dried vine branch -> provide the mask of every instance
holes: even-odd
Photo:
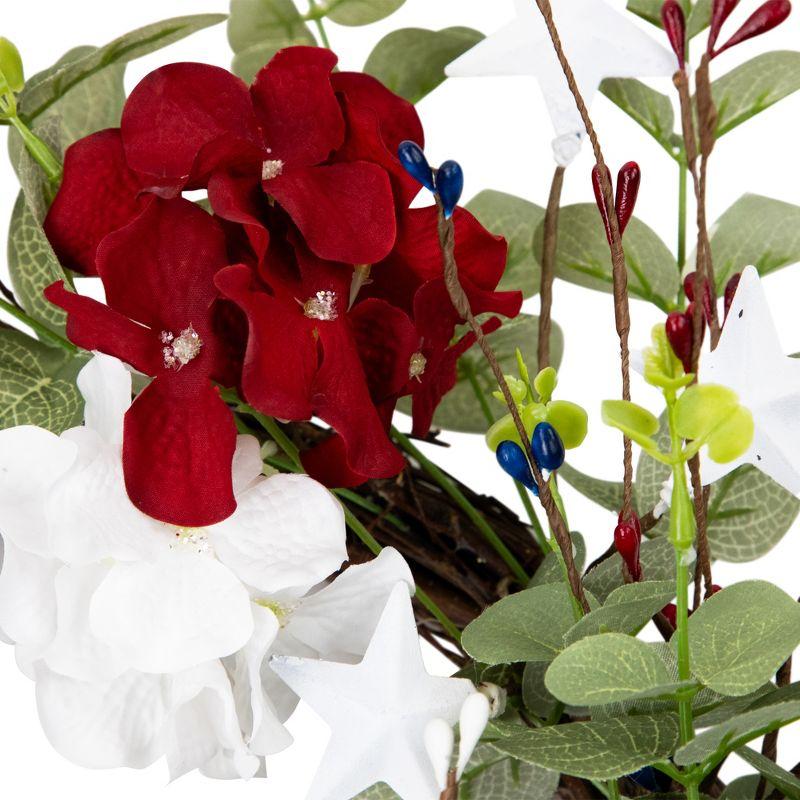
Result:
[[[578,86],[570,64],[566,56],[553,16],[550,0],[535,0],[542,14],[559,61],[590,140],[598,170],[611,236],[610,248],[611,252],[615,322],[620,345],[622,388],[622,396],[625,401],[630,401],[630,356],[628,340],[630,329],[630,317],[627,284],[627,270],[619,224],[614,202],[613,189],[600,144],[586,105]],[[629,518],[633,511],[633,470],[631,441],[624,436],[623,447],[624,478],[623,483],[623,518]]]
[[[552,321],[551,315],[552,305],[552,293],[558,237],[558,226],[561,197],[563,186],[565,167],[559,165],[555,169],[544,219],[544,232],[541,265],[540,290],[540,310],[538,328],[538,371],[550,366],[550,344]]]

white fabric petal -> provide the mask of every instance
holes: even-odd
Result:
[[[162,731],[166,716],[162,677],[130,671],[110,683],[89,683],[62,676],[45,667],[37,669],[36,693],[40,719],[47,738],[60,754],[75,763],[88,768],[107,768],[120,767],[143,768],[153,763],[164,752]]]
[[[249,435],[238,435],[232,466],[233,493],[238,496],[252,486],[262,474],[263,463],[261,457],[261,447],[256,437]]]
[[[53,483],[67,471],[76,458],[77,449],[74,444],[43,429],[32,426],[20,426],[0,431],[0,530],[5,540],[14,542],[18,547],[43,556],[51,556],[47,528],[44,515],[43,500]]]
[[[278,718],[276,709],[264,689],[261,678],[262,667],[280,628],[278,620],[272,610],[253,603],[254,633],[247,645],[236,654],[233,675],[234,694],[241,726],[249,732],[248,743],[252,753],[263,756],[280,752],[292,744],[293,739]]]
[[[4,543],[3,569],[0,573],[0,627],[8,638],[19,644],[32,647],[37,651],[51,641],[56,632],[56,613],[55,576],[61,564],[51,559],[46,559],[20,549],[10,540]]]
[[[393,588],[400,582],[405,582],[413,595],[414,581],[409,567],[398,551],[393,548],[385,548],[375,559],[365,564],[350,566],[329,585],[299,601],[286,626],[286,632],[315,650],[322,659],[337,661],[355,661],[363,656]]]
[[[125,654],[130,667],[151,673],[174,672],[190,668],[205,661],[230,655],[246,644],[253,632],[253,622],[248,593],[232,573],[210,555],[176,549],[169,552],[155,563],[116,564],[93,596],[90,611],[90,623],[95,635]]]
[[[168,547],[171,537],[164,525],[140,512],[131,502],[125,489],[120,448],[116,445],[109,445],[94,431],[87,427],[71,429],[62,436],[77,446],[78,456],[72,467],[53,486],[46,500],[46,514],[52,551],[56,557],[73,564],[87,564],[107,558],[123,561],[153,560]]]
[[[77,385],[85,401],[84,419],[86,427],[95,431],[108,443],[118,445],[122,443],[124,416],[131,404],[132,390],[131,374],[122,362],[115,358],[95,351],[93,358],[81,370],[77,379]]]
[[[90,628],[90,606],[94,593],[112,568],[109,563],[82,566],[63,566],[56,576],[55,587],[57,602],[57,633],[42,657],[49,668],[62,675],[85,681],[101,683],[113,680],[126,671],[127,665],[122,653],[94,635]]]
[[[169,704],[173,711],[169,722],[166,748],[171,780],[208,764],[212,769],[221,757],[232,760],[232,771],[240,778],[252,778],[261,767],[260,759],[249,752],[243,740],[238,720],[231,686],[226,672],[220,661],[211,661],[173,676],[170,682]]]
[[[302,593],[335,572],[346,559],[346,537],[343,510],[331,493],[320,484],[306,476],[280,474],[261,480],[237,499],[238,507],[231,517],[209,529],[210,538],[218,557],[237,574],[240,579],[264,594],[272,595],[295,586]]]

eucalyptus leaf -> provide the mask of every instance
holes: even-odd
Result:
[[[504,237],[508,243],[508,255],[506,269],[497,290],[521,290],[525,299],[539,292],[541,270],[539,261],[533,251],[533,237],[536,229],[544,217],[545,209],[519,197],[494,190],[485,190],[473,198],[465,207],[492,233]]]
[[[528,584],[528,588],[549,583],[558,583],[564,581],[564,575],[562,563],[558,555],[551,551],[547,553]],[[570,535],[573,545],[573,550],[576,569],[580,571],[584,567],[586,556],[586,546],[584,537],[578,531],[571,531]]]
[[[577,722],[531,730],[500,739],[493,743],[496,748],[523,761],[578,777],[600,780],[607,780],[623,776],[669,757],[679,742],[679,730],[677,716],[673,714],[635,716],[598,722]]]
[[[762,276],[800,261],[800,206],[753,194],[745,194],[724,212],[713,227],[711,243],[718,289],[720,294],[732,275],[742,271],[747,265],[754,265]]]
[[[319,5],[319,11],[337,24],[348,26],[359,26],[369,24],[382,19],[392,14],[404,4],[405,0],[324,0]]]
[[[232,71],[246,82],[250,83],[277,51],[285,47],[296,45],[316,45],[316,39],[292,0],[231,0],[227,29],[228,40],[234,53]]]
[[[393,31],[379,41],[367,60],[363,71],[379,79],[386,87],[415,104],[447,79],[444,70],[447,65],[482,40],[485,36],[478,31],[464,27],[451,27],[436,31],[419,28],[407,28]]]
[[[720,137],[800,89],[800,52],[788,51],[773,51],[762,54],[730,71],[712,84],[712,95],[718,111],[718,118],[716,135]]]
[[[699,34],[704,30],[709,27],[711,19],[713,0],[695,0],[686,22],[687,32],[688,37],[692,38]]]
[[[558,470],[559,478],[563,478],[570,486],[605,509],[617,513],[622,506],[623,486],[621,482],[603,480],[584,474],[565,462]]]
[[[547,719],[556,711],[559,701],[550,693],[545,684],[545,675],[549,666],[548,662],[530,662],[525,665],[521,690],[525,707],[536,716],[542,719]]]
[[[661,658],[648,644],[636,638],[619,633],[603,633],[598,635],[591,635],[574,642],[555,658],[548,669],[545,678],[545,686],[553,695],[566,704],[594,706],[626,700],[658,687],[667,687],[671,682],[670,676]]]
[[[646,580],[636,583],[626,584],[615,589],[608,597],[603,606],[587,614],[569,630],[565,636],[565,644],[569,645],[585,637],[607,631],[629,634],[636,633],[675,596],[674,581],[660,581]]]
[[[662,27],[661,16],[661,9],[663,5],[663,0],[628,0],[627,5],[628,10],[649,22],[659,27]],[[688,13],[691,0],[680,0],[685,13]]]
[[[560,777],[559,773],[533,765],[519,762],[509,758],[489,744],[479,746],[475,751],[466,768],[459,786],[459,800],[551,800],[558,787]]]
[[[653,89],[646,84],[633,78],[607,78],[600,84],[600,91],[610,100],[635,121],[674,157],[681,151],[681,139],[675,135],[675,115],[672,101],[669,97]]]
[[[479,347],[476,343],[458,360],[457,381],[452,390],[445,395],[434,416],[433,425],[448,430],[484,434],[489,426],[488,422],[475,395],[472,379],[487,400],[498,417],[505,413],[502,406],[491,399],[492,392],[498,388],[495,378]],[[502,327],[486,337],[493,348],[504,373],[510,374],[516,371],[517,365],[515,352],[518,347],[528,363],[536,363],[538,340],[538,317],[521,313],[517,318],[504,321]],[[556,367],[560,364],[563,352],[563,332],[557,324],[553,323],[551,329],[551,362]],[[411,398],[402,398],[398,406],[401,411],[411,414]]]
[[[675,762],[682,766],[698,763],[716,754],[724,747],[724,752],[731,752],[740,748],[749,741],[800,719],[800,700],[796,700],[768,706],[741,714],[702,732],[675,753]]]
[[[723,695],[740,696],[756,690],[771,677],[800,643],[800,605],[779,588],[765,581],[747,581],[727,587],[706,600],[689,618],[689,637],[694,675],[706,685]]]
[[[564,206],[560,211],[555,273],[557,277],[580,286],[611,293],[613,288],[611,257],[603,223],[595,203]],[[666,311],[674,302],[679,286],[679,273],[675,259],[667,246],[652,229],[636,218],[632,218],[625,232],[624,245],[628,276],[628,289],[632,297],[648,301]],[[542,223],[535,233],[534,252],[541,253],[544,233]]]
[[[535,661],[551,661],[563,648],[563,636],[575,622],[574,613],[569,592],[564,583],[542,585],[505,597],[487,609],[463,631],[462,646],[471,657],[486,664],[494,664]]]
[[[770,784],[780,790],[790,800],[800,800],[800,780],[796,776],[779,766],[775,762],[758,752],[748,747],[743,747],[736,751],[737,755],[753,767],[768,780]]]
[[[86,360],[41,343],[16,330],[0,329],[0,429],[23,425],[34,425],[59,433],[80,423],[83,417],[83,400],[75,384],[77,373]]]
[[[124,64],[180,40],[191,34],[224,21],[227,16],[219,14],[201,14],[167,19],[138,29],[124,35],[103,46],[92,50],[82,57],[68,63],[40,81],[28,84],[18,98],[20,116],[29,123],[35,120],[51,108],[66,94],[104,70],[119,64]]]
[[[736,779],[726,786],[726,788],[720,796],[720,800],[756,800],[756,794],[761,780],[759,775],[747,775]],[[769,797],[773,789],[768,785],[763,797]]]

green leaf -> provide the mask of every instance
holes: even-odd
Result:
[[[659,581],[648,580],[624,585],[616,589],[610,594],[602,607],[590,612],[572,627],[565,636],[565,643],[569,645],[585,637],[606,631],[610,631],[628,634],[636,633],[659,611],[674,598],[675,592],[673,581]]]
[[[528,584],[528,588],[549,583],[558,583],[564,580],[563,568],[559,556],[550,550],[545,556]],[[573,545],[575,564],[578,571],[582,570],[586,556],[586,546],[584,537],[578,531],[571,531],[570,534]]]
[[[21,117],[27,122],[32,122],[51,108],[68,92],[75,89],[80,83],[95,76],[100,72],[114,65],[123,64],[164,47],[200,30],[224,21],[227,16],[219,14],[203,14],[173,18],[155,23],[128,33],[104,46],[94,49],[82,57],[65,65],[41,81],[28,84],[18,98]]]
[[[548,669],[545,678],[545,686],[553,695],[566,704],[594,706],[626,700],[646,691],[670,684],[670,677],[663,662],[655,651],[645,642],[620,633],[604,633],[597,635],[591,635],[576,641],[556,657]]]
[[[715,754],[719,755],[719,750],[724,747],[724,752],[731,752],[738,749],[751,740],[800,719],[800,699],[768,706],[743,713],[704,731],[675,752],[675,762],[682,766],[698,763]]]
[[[780,790],[790,800],[800,800],[800,779],[760,753],[748,747],[743,747],[736,751],[737,755],[753,767],[768,780],[770,784]]]
[[[663,5],[663,0],[628,0],[627,5],[628,10],[649,22],[659,27],[662,27],[661,16],[661,9]],[[692,0],[680,0],[685,13],[689,13],[689,5]]]
[[[508,243],[508,257],[505,271],[498,290],[521,290],[525,299],[539,293],[541,270],[539,260],[533,251],[533,241],[534,233],[544,217],[545,209],[519,197],[494,190],[485,190],[473,198],[465,207],[492,233],[504,237]]]
[[[667,150],[674,158],[680,151],[680,140],[675,133],[675,116],[672,102],[669,97],[651,88],[643,82],[630,78],[607,78],[600,84],[600,91],[636,122]]]
[[[644,365],[644,377],[647,382],[654,386],[675,392],[691,383],[693,379],[693,375],[686,375],[681,362],[676,355],[667,338],[665,326],[663,323],[654,326],[651,332],[651,347],[645,348],[643,355]]]
[[[484,434],[489,426],[476,397],[469,375],[474,375],[475,380],[484,397],[489,398],[497,386],[494,376],[479,347],[476,343],[458,361],[457,381],[454,387],[443,399],[434,416],[433,424],[446,430]],[[504,322],[501,328],[486,337],[494,350],[504,374],[515,372],[517,366],[515,352],[518,347],[527,361],[535,363],[537,357],[538,337],[538,317],[525,314],[521,314],[515,318]],[[563,334],[559,326],[553,322],[551,333],[551,362],[556,367],[560,364],[563,352]],[[408,397],[399,402],[399,410],[411,414],[411,403]]]
[[[519,762],[508,758],[493,746],[488,744],[479,746],[475,751],[467,766],[459,786],[459,800],[551,800],[558,787],[560,777],[559,773],[533,765]]]
[[[689,621],[689,633],[693,672],[703,683],[721,694],[736,696],[744,695],[757,689],[771,677],[800,643],[800,605],[778,587],[764,581],[747,581],[730,586],[712,596],[695,611]]]
[[[75,384],[76,373],[85,362],[85,358],[74,358],[67,353],[47,346],[16,330],[0,329],[0,429],[23,425],[35,425],[57,433],[79,424],[83,417],[83,400]]]
[[[548,662],[530,662],[525,665],[521,690],[524,704],[527,709],[541,719],[547,719],[556,709],[559,701],[550,693],[545,684],[545,675],[549,666]]]
[[[652,413],[640,406],[630,401],[618,400],[606,400],[602,402],[601,413],[603,422],[622,431],[626,436],[646,449],[655,449],[655,444],[651,437],[659,431],[659,421]]]
[[[568,590],[564,584],[544,584],[506,597],[488,608],[463,631],[462,646],[471,657],[489,665],[507,663],[537,661],[551,661],[563,648],[563,636],[575,622],[574,613]]]
[[[691,39],[709,27],[711,18],[713,0],[696,0],[690,12],[686,23],[687,31],[687,36]]]
[[[297,9],[293,0],[231,0],[230,13],[227,28],[228,41],[234,53],[232,71],[249,84],[261,68],[266,65],[277,51],[285,47],[295,45],[316,45],[315,37]]]
[[[720,796],[720,800],[756,800],[756,795],[760,781],[760,775],[749,775],[738,778],[727,785],[724,791]],[[764,793],[764,797],[769,797],[773,789],[769,785]]]
[[[41,292],[54,281],[65,279],[64,273],[40,224],[34,215],[21,191],[15,203],[10,224],[8,246],[8,263],[12,286],[17,297],[26,312],[52,330],[63,334],[66,317],[65,312],[48,302]]]
[[[774,51],[762,54],[730,71],[712,84],[712,95],[718,111],[717,136],[721,137],[744,122],[800,89],[800,52],[788,51]]]
[[[319,4],[320,12],[324,14],[335,23],[347,26],[359,26],[369,24],[382,19],[392,14],[404,4],[405,0],[328,0]]]
[[[673,714],[646,715],[595,722],[580,722],[541,728],[503,738],[493,743],[496,748],[523,761],[578,777],[600,780],[606,780],[622,776],[669,757],[678,744],[679,734],[677,717]]]
[[[718,289],[720,294],[732,275],[742,271],[746,265],[754,265],[762,276],[800,261],[800,206],[758,195],[746,194],[734,203],[717,221],[713,228],[711,243]]]
[[[608,481],[592,477],[581,472],[565,462],[559,469],[558,475],[566,481],[573,488],[602,507],[609,511],[618,512],[622,505],[623,486],[621,482]]]
[[[365,72],[377,78],[390,89],[415,104],[447,79],[444,70],[447,65],[482,40],[485,36],[478,31],[464,27],[452,27],[438,31],[416,28],[407,28],[394,31],[380,40],[368,58],[364,68]]]
[[[564,206],[559,213],[559,228],[555,270],[556,276],[574,284],[601,291],[612,292],[613,285],[611,257],[602,220],[595,203]],[[624,244],[628,276],[628,288],[631,296],[651,302],[663,310],[668,310],[676,297],[679,284],[679,275],[676,261],[669,249],[653,230],[636,218],[632,218],[625,233]],[[544,233],[542,223],[535,232],[534,253],[541,253]]]

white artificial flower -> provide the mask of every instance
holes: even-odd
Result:
[[[264,665],[276,653],[352,661],[362,657],[392,587],[400,580],[413,589],[409,568],[397,552],[388,548],[371,563],[348,568],[334,582],[324,583],[347,559],[343,510],[329,491],[305,475],[263,475],[259,444],[253,436],[239,436],[232,469],[237,509],[226,521],[201,529],[182,529],[148,518],[131,504],[125,491],[121,460],[122,420],[131,400],[131,376],[119,360],[97,354],[80,373],[78,384],[86,402],[85,425],[58,436],[31,425],[0,431],[0,526],[5,548],[0,584],[0,630],[16,647],[19,666],[37,682],[37,702],[44,730],[56,750],[84,767],[145,767],[165,755],[173,778],[197,768],[217,778],[264,775],[264,757],[288,747],[292,739],[283,726],[297,699]]]

